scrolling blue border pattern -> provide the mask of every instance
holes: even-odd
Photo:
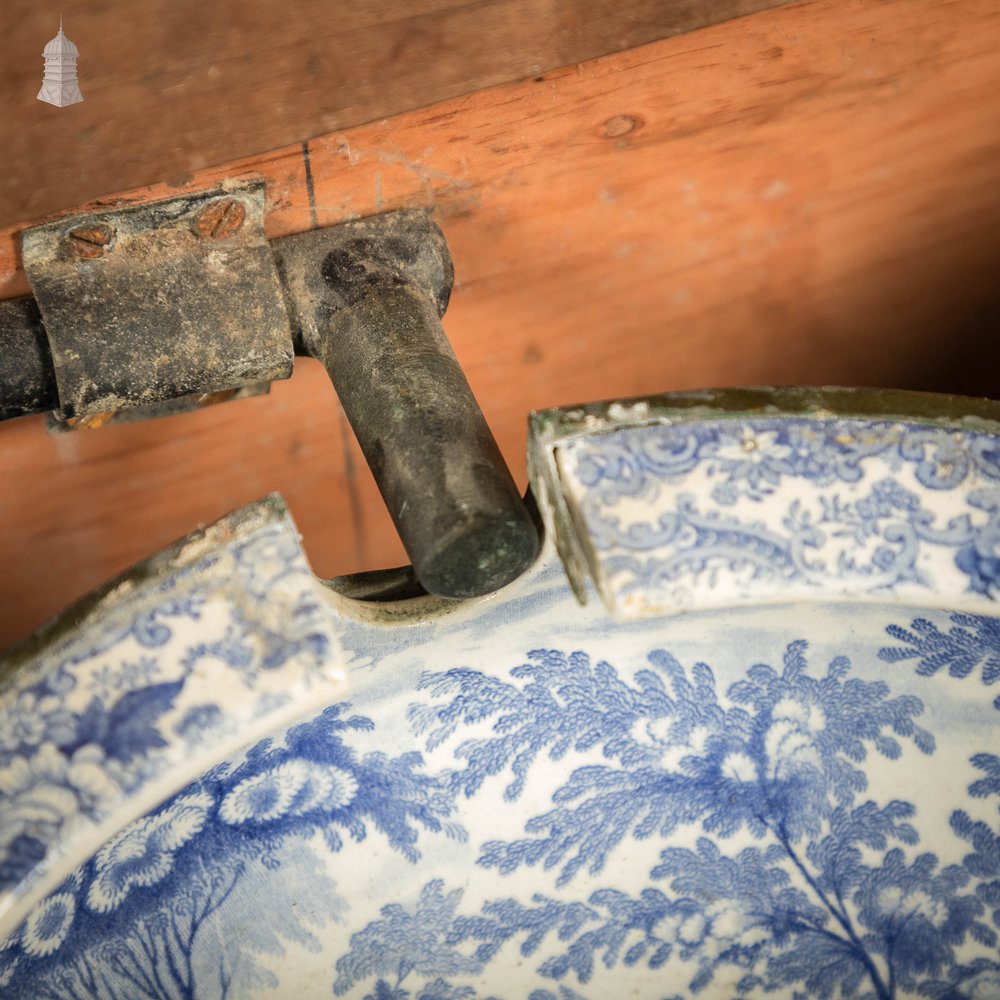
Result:
[[[594,551],[598,585],[608,603],[623,617],[753,601],[794,599],[809,594],[929,604],[992,603],[1000,589],[1000,445],[995,435],[892,422],[776,417],[651,424],[560,441],[557,451],[560,480]]]
[[[293,529],[283,511],[261,506],[237,523],[227,522],[209,545],[193,540],[194,555],[167,572],[128,579],[90,611],[86,626],[42,645],[39,654],[7,675],[0,691],[0,899],[5,913],[25,908],[19,901],[77,837],[92,831],[162,781],[181,773],[186,781],[197,774],[198,761],[227,755],[244,743],[292,720],[289,712],[318,707],[344,690],[340,650]]]

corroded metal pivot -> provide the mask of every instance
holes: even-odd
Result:
[[[448,304],[453,278],[451,259],[441,231],[421,212],[399,212],[281,239],[272,244],[288,296],[297,351],[317,358],[326,366],[420,580],[429,593],[448,598],[472,597],[495,591],[525,571],[539,548],[536,530],[442,328],[440,318]]]
[[[162,415],[259,391],[291,373],[293,352],[319,358],[329,372],[423,587],[439,597],[462,598],[494,592],[524,571],[538,552],[538,534],[440,324],[454,281],[451,259],[442,232],[421,211],[396,212],[268,242],[263,230],[264,185],[253,183],[48,223],[22,234],[25,268],[37,297],[0,304],[0,420],[40,411],[57,411],[52,425],[59,430]]]

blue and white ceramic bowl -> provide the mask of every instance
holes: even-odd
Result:
[[[0,698],[0,998],[360,998],[429,1000],[610,998],[1000,998],[1000,688],[1000,407],[971,401],[887,394],[759,392],[681,396],[544,413],[533,418],[530,469],[547,536],[543,554],[528,575],[491,598],[451,605],[425,598],[395,603],[356,602],[312,577],[280,501],[242,511],[148,564],[9,655]]]

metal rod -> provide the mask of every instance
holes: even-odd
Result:
[[[407,211],[277,240],[274,245],[301,348],[326,366],[418,577],[427,591],[441,597],[464,598],[493,592],[520,575],[538,554],[538,534],[439,321],[451,290],[451,260],[439,229],[421,213]]]

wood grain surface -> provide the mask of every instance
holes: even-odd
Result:
[[[0,225],[55,210],[114,191],[188,174],[192,170],[265,151],[503,82],[526,77],[785,2],[781,0],[372,0],[359,4],[337,0],[63,0],[57,5],[29,0],[5,0],[0,40],[0,125],[5,149],[0,180]],[[42,47],[55,33],[62,13],[67,35],[77,45],[83,103],[60,109],[36,100],[43,68]]]
[[[272,236],[404,205],[429,206],[444,229],[456,260],[457,284],[445,327],[519,482],[524,483],[525,416],[532,408],[673,389],[742,384],[856,384],[995,394],[997,389],[1000,235],[1000,11],[992,1],[817,0],[753,16],[350,130],[234,165],[228,174],[258,173],[267,178]],[[325,576],[401,562],[401,551],[323,370],[301,360],[291,381],[274,385],[271,396],[150,423],[47,437],[37,417],[0,425],[2,585],[0,647],[27,632],[78,595],[199,524],[276,489],[287,497],[316,572]],[[0,231],[0,296],[27,291],[17,263],[15,230]],[[206,187],[219,173],[205,170],[182,187]],[[131,197],[168,194],[178,188],[159,186]]]

